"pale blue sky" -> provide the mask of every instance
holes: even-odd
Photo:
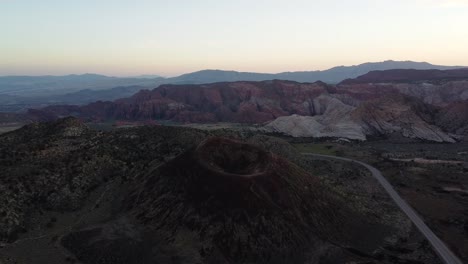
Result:
[[[273,72],[324,69],[338,65],[351,65],[371,61],[382,61],[387,59],[425,61],[438,64],[455,65],[468,65],[468,0],[359,0],[353,1],[323,0],[238,0],[234,1],[214,0],[138,0],[132,1],[112,0],[0,0],[0,75],[21,74],[37,75],[93,72],[112,75],[162,74],[168,76],[203,69],[219,69],[264,72]]]

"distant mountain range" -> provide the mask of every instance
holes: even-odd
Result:
[[[427,70],[401,69],[397,69],[381,71],[372,71],[368,73],[358,77],[354,79],[347,79],[339,84],[353,84],[376,83],[399,83],[419,81],[447,81],[449,80],[454,81],[460,79],[466,79],[467,75],[467,68],[462,69],[442,70],[433,69]]]
[[[0,94],[5,94],[30,97],[33,96],[50,96],[68,93],[86,89],[99,90],[108,89],[116,87],[129,86],[142,86],[151,87],[165,79],[160,77],[156,78],[138,77],[112,77],[94,74],[88,74],[76,75],[57,76],[8,76],[0,77]]]
[[[349,78],[355,78],[371,71],[378,70],[403,69],[413,69],[420,70],[435,69],[444,70],[462,68],[462,66],[447,66],[435,65],[425,62],[401,61],[395,61],[390,60],[382,62],[368,63],[352,66],[342,66],[334,67],[330,69],[321,71],[308,71],[286,72],[275,74],[244,72],[213,70],[205,70],[187,74],[172,78],[166,79],[169,83],[178,84],[198,84],[220,82],[251,81],[277,80],[287,80],[299,82],[313,82],[320,81],[331,84],[335,84]]]
[[[375,71],[352,80],[333,85],[322,82],[307,83],[279,80],[255,82],[251,81],[223,82],[208,84],[174,84],[162,85],[152,90],[142,90],[130,97],[105,102],[100,101],[81,106],[71,105],[61,105],[49,106],[39,110],[30,110],[26,117],[32,120],[51,120],[71,115],[93,122],[123,121],[128,122],[147,122],[157,120],[168,120],[183,123],[207,123],[226,122],[231,123],[262,124],[267,131],[299,137],[334,137],[358,140],[365,140],[369,137],[377,137],[397,134],[405,137],[440,142],[454,142],[468,137],[468,69],[440,70],[409,70],[398,70]],[[6,120],[11,120],[12,116],[6,116]],[[368,79],[370,82],[359,81]]]
[[[444,70],[462,68],[462,66],[447,66],[435,65],[425,62],[401,61],[389,61],[368,63],[352,66],[339,66],[327,70],[319,71],[286,72],[275,74],[213,70],[205,70],[181,75],[177,77],[165,78],[154,75],[144,75],[133,77],[112,77],[95,74],[69,75],[63,76],[8,76],[0,77],[0,112],[25,110],[29,108],[39,107],[56,104],[84,104],[101,100],[106,101],[129,96],[143,89],[152,89],[164,84],[201,84],[221,82],[252,81],[261,81],[279,79],[300,82],[312,82],[321,81],[331,84],[335,84],[347,79],[354,78],[376,70],[403,69],[413,69],[420,70],[433,69]]]

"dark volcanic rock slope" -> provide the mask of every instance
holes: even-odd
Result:
[[[354,211],[334,192],[319,182],[318,178],[311,176],[297,166],[278,156],[249,144],[222,138],[209,138],[194,149],[181,155],[165,165],[151,170],[145,177],[145,183],[135,190],[129,201],[131,210],[140,222],[153,228],[178,236],[184,233],[191,233],[195,242],[203,245],[203,258],[210,259],[220,254],[220,258],[212,263],[242,263],[305,263],[309,254],[316,258],[335,260],[343,259],[343,253],[331,244],[338,245],[343,248],[354,247],[370,254],[385,236],[385,227],[367,222],[364,216]],[[320,247],[335,251],[335,256],[331,257],[318,251]],[[375,236],[371,237],[363,230],[371,226],[375,229]]]
[[[73,211],[82,206],[87,195],[97,187],[111,180],[120,179],[129,180],[129,177],[154,160],[163,160],[167,156],[179,153],[205,136],[203,132],[195,131],[184,136],[182,129],[159,127],[153,129],[143,128],[133,132],[119,131],[112,133],[102,133],[90,129],[77,119],[73,118],[68,118],[49,123],[34,123],[12,132],[0,136],[0,214],[1,218],[0,233],[0,239],[4,241],[15,240],[18,235],[30,225],[31,215],[44,210],[65,211]]]

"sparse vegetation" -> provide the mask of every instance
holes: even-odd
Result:
[[[297,144],[292,144],[299,152],[304,153],[313,153],[327,155],[337,155],[338,150],[339,151],[336,147],[336,146],[326,143],[295,143]]]

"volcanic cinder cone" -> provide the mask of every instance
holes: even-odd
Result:
[[[353,239],[354,233],[361,229],[365,222],[360,215],[349,208],[333,191],[321,184],[319,180],[283,158],[252,145],[228,139],[215,137],[204,141],[198,147],[151,171],[146,176],[146,181],[141,188],[135,191],[128,202],[131,211],[141,223],[155,230],[164,231],[175,235],[184,228],[194,235],[202,246],[203,256],[207,258],[215,254],[222,255],[226,262],[267,262],[275,260],[280,263],[289,262],[304,261],[304,252],[314,252],[314,246],[330,243],[347,247]]]

